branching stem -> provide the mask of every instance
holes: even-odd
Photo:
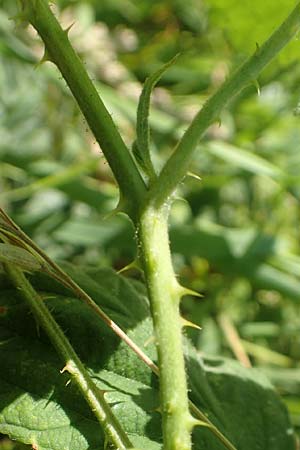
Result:
[[[178,284],[173,270],[168,239],[168,208],[166,204],[175,189],[187,173],[191,160],[200,138],[208,127],[219,118],[221,111],[230,100],[247,85],[256,80],[260,72],[296,34],[300,26],[300,4],[299,2],[285,21],[261,47],[257,47],[255,52],[219,89],[205,104],[182,137],[174,152],[165,165],[160,175],[153,183],[148,191],[131,155],[123,141],[114,123],[100,98],[83,65],[70,44],[67,33],[60,26],[50,9],[46,0],[21,0],[24,15],[37,30],[44,42],[49,57],[58,67],[77,101],[79,106],[102,149],[116,178],[122,194],[127,204],[128,212],[137,227],[139,246],[150,300],[158,351],[164,440],[164,450],[191,450],[191,431],[196,422],[189,413],[186,378],[182,346],[182,334],[179,310],[179,301],[185,290]],[[35,299],[34,305],[40,305],[40,301],[21,272],[10,267],[9,271],[12,278],[26,293],[27,300]],[[56,340],[56,334],[50,333],[51,339],[68,362],[70,357]],[[43,313],[37,312],[40,322],[47,328],[47,321],[51,319]],[[111,438],[111,423],[104,420],[103,427]],[[124,435],[121,439],[120,449],[126,448],[128,442]],[[99,408],[99,420],[104,418]],[[86,387],[91,388],[89,384],[82,388],[84,395]],[[83,366],[78,366],[80,371],[84,370]]]
[[[4,228],[0,230],[7,238],[11,238],[13,243],[27,244],[28,250],[32,250],[45,262],[45,269],[47,273],[68,288],[80,299],[85,303],[110,327],[136,354],[158,377],[159,375],[159,369],[155,363],[144,353],[140,347],[132,341],[129,337],[95,302],[76,282],[53,261],[18,227],[4,211],[0,207],[0,224],[2,219],[3,225],[8,226],[9,231]],[[203,412],[198,409],[194,403],[190,400],[189,407],[195,418],[207,424],[212,433],[221,441],[228,450],[237,450],[231,443],[206,416]]]

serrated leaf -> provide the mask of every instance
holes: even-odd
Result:
[[[151,159],[149,146],[150,136],[149,118],[150,100],[153,89],[164,73],[177,59],[178,55],[176,55],[158,70],[147,78],[144,84],[139,100],[137,111],[137,115],[136,132],[137,138],[132,147],[133,153],[139,165],[149,177],[151,179],[155,174]]]
[[[0,358],[1,362],[0,379],[0,431],[24,443],[33,443],[41,450],[94,450],[103,448],[103,437],[97,421],[72,384],[66,385],[69,379],[68,375],[60,373],[61,363],[50,343],[42,331],[38,334],[35,322],[19,295],[4,278],[0,295]],[[56,282],[38,272],[30,278],[40,292],[85,364],[99,389],[106,391],[106,398],[136,447],[145,450],[161,450],[161,417],[157,410],[159,405],[158,381],[146,366],[87,307]],[[186,344],[186,353],[190,387],[193,399],[198,407],[203,408],[216,426],[241,450],[294,450],[289,421],[285,408],[269,383],[259,372],[241,368],[238,364],[222,360],[203,360],[191,345]],[[149,343],[149,337],[153,335],[152,323],[149,317],[149,307],[144,288],[140,283],[130,281],[108,269],[95,269],[88,271],[67,265],[65,269],[130,336],[152,359],[156,359],[156,351],[153,343]],[[201,427],[194,432],[194,449],[220,450],[224,448],[209,429]]]
[[[18,295],[12,297],[14,290],[5,290],[0,300],[4,313],[0,321],[0,355],[1,360],[0,415],[0,430],[13,438],[26,443],[35,443],[40,450],[46,449],[59,450],[102,449],[104,444],[102,433],[92,413],[71,384],[66,386],[69,379],[67,374],[61,374],[62,364],[41,330],[38,338],[36,324]],[[58,321],[63,328],[88,368],[93,379],[100,389],[108,391],[105,398],[111,403],[115,415],[125,421],[124,428],[137,448],[156,450],[160,449],[159,441],[160,437],[160,416],[155,410],[159,402],[157,390],[142,382],[134,379],[135,370],[130,360],[127,368],[125,363],[127,348],[120,348],[120,354],[115,353],[121,342],[89,310],[76,299],[67,296],[67,291],[50,281],[44,293],[46,303],[54,312]],[[135,317],[131,322],[126,315],[126,306],[117,301],[117,296],[121,290],[129,302],[136,292],[125,280],[115,277],[112,271],[104,271],[100,275],[104,282],[99,296],[104,304],[110,303],[115,318],[123,317],[123,324],[130,328],[136,323]],[[82,273],[81,280],[83,285],[88,282],[92,293],[99,289],[99,283],[92,283],[92,278]],[[46,299],[50,285],[54,290],[65,294]],[[135,305],[142,320],[145,303],[140,296],[140,305]],[[138,378],[139,360],[134,360]],[[41,276],[36,279],[37,286],[45,277]],[[9,297],[12,301],[8,304]]]
[[[189,380],[192,399],[207,415],[210,419],[230,440],[238,450],[285,450],[296,450],[293,435],[293,430],[290,424],[286,410],[270,382],[258,369],[249,369],[241,366],[238,362],[223,358],[202,357],[189,343],[186,347],[186,356],[189,369]],[[196,442],[196,448],[203,449],[224,450],[224,446],[212,436],[209,430],[197,428],[194,433]]]

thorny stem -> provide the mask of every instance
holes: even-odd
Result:
[[[128,336],[94,301],[76,282],[53,261],[20,229],[4,211],[0,208],[0,221],[2,226],[6,225],[10,231],[4,229],[0,230],[9,238],[14,239],[18,236],[19,241],[12,241],[21,245],[25,243],[28,247],[28,250],[32,249],[42,260],[46,262],[46,266],[43,266],[44,270],[51,276],[68,288],[81,300],[91,307],[96,314],[133,350],[136,354],[152,371],[155,375],[159,376],[160,375],[158,367]],[[201,412],[191,400],[189,400],[189,406],[191,411],[198,420],[205,422],[211,431],[224,445],[229,450],[237,450],[231,443],[206,416],[205,414]],[[1,220],[1,215],[3,219]]]
[[[237,70],[231,75],[208,101],[204,105],[185,132],[160,174],[153,184],[149,194],[149,198],[156,207],[160,207],[173,192],[185,176],[189,168],[193,156],[197,148],[199,140],[208,127],[214,122],[219,120],[221,112],[228,102],[244,88],[255,81],[262,70],[283,48],[296,34],[299,30],[300,26],[300,2],[297,5],[287,18],[275,31],[265,43],[261,46],[257,46],[256,50],[252,56]]]
[[[102,321],[106,323],[108,327],[124,341],[137,355],[154,373],[158,374],[158,368],[153,362],[128,336],[97,304],[80,286],[45,253],[18,227],[4,211],[0,207],[0,232],[9,238],[12,242],[21,246],[25,246],[27,250],[32,251],[42,260],[42,268],[49,275],[61,283],[67,288],[71,290],[75,295],[96,313]],[[1,221],[1,215],[4,219],[4,222]]]
[[[146,190],[145,184],[139,172],[129,151],[121,137],[111,117],[86,71],[82,62],[74,50],[68,38],[68,30],[63,30],[51,10],[46,0],[21,0],[24,16],[33,26],[37,30],[43,41],[46,49],[45,58],[51,61],[57,66],[65,80],[85,117],[87,122],[100,146],[106,158],[117,181],[122,194],[127,203],[131,217],[134,218],[136,211],[136,205],[140,204]]]
[[[207,102],[195,118],[183,136],[173,154],[169,159],[148,193],[142,178],[128,150],[120,136],[110,116],[99,97],[80,60],[69,43],[67,32],[62,30],[45,0],[21,0],[25,15],[42,37],[51,60],[57,65],[76,99],[104,153],[118,182],[121,192],[129,205],[129,215],[138,227],[139,242],[151,306],[157,343],[159,360],[164,442],[164,450],[191,450],[191,431],[196,422],[189,413],[185,370],[183,356],[179,303],[182,293],[173,271],[168,239],[167,212],[164,205],[176,187],[186,174],[199,139],[210,124],[217,120],[223,107],[244,87],[255,80],[265,65],[289,42],[299,29],[300,23],[300,2],[286,20],[240,69],[235,72]]]
[[[167,205],[159,210],[155,210],[149,205],[141,215],[139,222],[139,232],[138,239],[141,250],[141,255],[151,307],[158,353],[159,365],[159,370],[153,371],[160,376],[160,390],[164,440],[164,450],[186,450],[191,448],[190,430],[197,425],[206,425],[210,430],[228,450],[237,450],[234,446],[202,412],[188,399],[182,345],[182,325],[179,312],[179,305],[181,297],[189,292],[186,288],[180,286],[176,279],[172,264],[168,236],[168,215],[169,209]],[[189,408],[194,417],[189,414]]]
[[[9,264],[5,264],[7,272],[13,283],[20,292],[30,307],[38,321],[44,329],[58,353],[63,360],[65,365],[61,372],[69,372],[73,380],[90,406],[96,417],[102,426],[107,438],[120,450],[124,450],[133,448],[133,446],[104,398],[104,394],[99,390],[90,377],[87,371],[68,340],[59,326],[54,319],[43,300],[34,289],[23,273],[22,270]]]
[[[163,426],[164,450],[191,450],[191,431],[196,422],[189,412],[187,388],[182,343],[182,324],[180,319],[179,308],[180,299],[183,289],[177,282],[172,266],[168,235],[168,207],[157,210],[150,208],[146,208],[139,221],[139,233],[138,237],[141,250],[141,255],[150,301],[154,326],[154,330],[157,347],[160,372],[160,386],[161,408]]]

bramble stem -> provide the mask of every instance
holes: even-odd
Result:
[[[155,363],[137,346],[115,322],[108,316],[104,312],[83,289],[79,286],[54,262],[18,227],[4,211],[0,207],[0,223],[2,218],[3,224],[7,225],[12,232],[8,232],[4,229],[1,230],[4,235],[8,237],[13,237],[12,242],[17,243],[19,238],[21,243],[26,243],[28,249],[32,249],[46,264],[45,269],[47,273],[68,288],[72,290],[75,295],[84,302],[113,330],[136,354],[158,377],[159,375],[159,370]],[[201,412],[190,399],[189,404],[190,410],[197,419],[207,424],[212,433],[221,441],[228,450],[237,450],[226,437],[209,420],[204,413]]]
[[[116,335],[120,337],[154,373],[158,375],[158,368],[154,363],[129,337],[100,307],[77,283],[36,244],[20,229],[4,211],[0,206],[0,238],[2,234],[7,238],[9,242],[19,245],[24,248],[34,253],[38,258],[37,260],[41,262],[43,271],[69,289],[97,315]],[[1,228],[1,223],[3,220],[2,226]]]
[[[145,209],[139,220],[138,231],[138,238],[141,251],[141,256],[150,300],[160,371],[160,385],[161,409],[163,424],[164,450],[191,450],[191,431],[196,422],[189,413],[188,395],[182,344],[182,325],[179,310],[179,305],[183,288],[178,284],[173,270],[169,245],[168,230],[168,207],[164,207],[157,211],[150,207]]]
[[[94,383],[68,340],[59,326],[56,322],[42,299],[34,289],[23,273],[20,269],[9,264],[5,264],[7,272],[13,283],[20,292],[32,310],[39,323],[44,329],[58,353],[64,361],[65,365],[62,372],[66,371],[70,373],[71,377],[78,387],[88,403],[102,427],[109,440],[120,450],[124,450],[134,448],[127,436],[105,400],[103,394]]]
[[[188,170],[199,140],[208,127],[214,122],[219,120],[221,111],[231,99],[232,99],[244,88],[255,81],[262,70],[283,48],[296,34],[300,28],[300,2],[296,6],[287,18],[261,47],[257,46],[255,53],[238,69],[230,76],[209,100],[208,100],[197,114],[177,145],[173,153],[168,160],[162,170],[158,178],[155,180],[149,193],[149,197],[156,206],[160,207],[173,192],[185,176]]]
[[[113,171],[128,208],[128,213],[137,227],[139,246],[150,300],[159,360],[161,406],[163,422],[164,450],[191,450],[191,431],[196,422],[189,413],[186,378],[182,345],[182,328],[179,311],[179,301],[185,290],[178,284],[173,270],[168,239],[168,208],[165,204],[187,172],[200,137],[209,126],[219,118],[221,111],[228,102],[247,85],[255,80],[261,71],[278,52],[289,42],[300,28],[300,2],[294,9],[287,19],[273,34],[218,90],[206,103],[193,120],[159,175],[148,191],[130,153],[86,72],[82,63],[74,51],[68,39],[67,32],[61,28],[45,0],[21,0],[24,15],[36,29],[42,38],[50,59],[56,64],[70,88]],[[32,293],[25,283],[26,279],[21,272],[15,272],[16,282],[23,282],[28,300]],[[104,421],[103,426],[105,430],[111,424]],[[51,335],[51,341],[55,342],[55,336]],[[39,316],[39,321],[43,322],[43,318]]]
[[[134,216],[135,205],[140,202],[146,190],[144,182],[127,147],[121,137],[110,115],[102,101],[83,64],[70,43],[68,37],[68,30],[63,30],[51,10],[46,0],[21,0],[24,16],[38,32],[44,42],[48,59],[57,66],[75,98],[106,158],[117,181],[124,198],[129,201],[132,208],[132,215]]]

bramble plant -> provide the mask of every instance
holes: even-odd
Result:
[[[181,285],[175,274],[170,251],[168,223],[170,208],[177,188],[189,171],[199,140],[211,124],[218,122],[222,109],[244,88],[255,81],[262,70],[300,30],[300,2],[263,45],[257,46],[253,55],[224,82],[202,107],[184,133],[160,172],[156,170],[151,153],[149,117],[150,98],[153,88],[167,69],[176,62],[176,57],[146,80],[137,108],[136,138],[131,150],[124,142],[81,60],[72,47],[68,35],[69,29],[63,30],[46,0],[21,0],[17,20],[30,23],[37,31],[45,45],[44,61],[50,61],[56,65],[76,100],[114,175],[120,191],[120,201],[117,209],[127,215],[135,228],[138,252],[136,264],[143,272],[149,305],[142,285],[107,269],[77,269],[71,265],[60,266],[54,262],[17,226],[4,210],[0,209],[0,260],[6,270],[2,280],[4,295],[1,299],[1,358],[3,383],[1,389],[0,432],[37,449],[66,450],[100,449],[104,448],[152,450],[229,449],[234,450],[291,450],[295,448],[293,433],[285,408],[267,380],[254,369],[245,369],[234,363],[202,358],[181,332],[186,324],[180,314],[180,301],[184,295],[200,295]],[[19,373],[23,383],[14,390],[9,386]],[[156,340],[142,350],[143,345],[153,334]],[[252,412],[247,406],[253,404],[257,406]],[[43,331],[36,331],[34,321]],[[35,319],[28,315],[28,306]],[[94,165],[94,159],[86,164]]]

